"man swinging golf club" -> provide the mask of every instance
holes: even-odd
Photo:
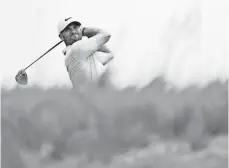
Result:
[[[71,17],[63,20],[59,22],[58,27],[58,31],[60,39],[63,40],[67,47],[63,51],[65,58],[65,64],[74,88],[80,89],[88,85],[88,81],[93,81],[97,79],[96,67],[95,60],[99,60],[101,64],[105,65],[113,59],[113,55],[109,49],[105,45],[110,39],[111,35],[103,30],[95,28],[82,27],[80,22],[79,22]],[[87,37],[86,40],[82,39],[83,36]]]
[[[65,58],[65,63],[69,76],[74,88],[80,90],[92,81],[94,81],[98,78],[96,68],[95,60],[98,60],[102,65],[106,65],[108,63],[113,59],[113,55],[111,51],[107,48],[105,44],[110,40],[111,35],[103,30],[95,28],[82,27],[81,23],[73,18],[69,17],[62,20],[58,23],[58,34],[61,40],[61,41],[53,47],[47,52],[31,64],[26,68],[19,71],[15,78],[19,84],[26,85],[28,81],[28,78],[25,70],[39,59],[42,57],[52,49],[58,45],[63,41],[67,47],[63,51]],[[87,39],[82,39],[84,35]]]
[[[81,93],[92,81],[96,81],[98,77],[96,73],[96,68],[95,59],[99,61],[103,66],[110,62],[113,58],[113,53],[104,45],[110,40],[110,34],[100,29],[96,28],[92,28],[82,27],[81,23],[74,19],[70,17],[60,21],[58,24],[58,33],[61,40],[65,43],[66,47],[63,51],[65,58],[65,64],[74,88],[77,92],[75,93],[80,97],[79,101],[82,101],[88,108],[92,109],[94,116],[99,111],[98,107],[90,100],[90,97],[86,97],[87,95]],[[55,138],[52,144],[52,150],[47,154],[53,158],[58,159],[62,158],[67,142],[67,140],[71,138],[76,130],[71,124],[68,128],[62,130],[59,135]],[[84,35],[87,39],[82,39]]]

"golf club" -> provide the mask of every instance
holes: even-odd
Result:
[[[27,75],[25,71],[27,69],[40,59],[53,49],[57,46],[63,42],[63,40],[62,40],[55,45],[42,55],[38,58],[25,68],[19,71],[15,77],[15,79],[18,83],[22,85],[26,85],[28,81],[28,79]]]

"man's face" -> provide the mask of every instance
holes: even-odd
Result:
[[[62,41],[63,39],[66,45],[71,45],[77,41],[81,40],[82,38],[82,30],[80,26],[81,25],[79,25],[76,23],[72,23],[68,25],[61,33],[61,36],[60,34]]]

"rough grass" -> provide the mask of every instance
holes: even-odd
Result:
[[[152,82],[149,86],[138,92],[131,88],[121,91],[117,91],[107,86],[101,81],[99,87],[88,88],[88,90],[83,97],[68,89],[62,88],[54,88],[46,90],[36,87],[24,89],[17,88],[9,91],[2,89],[2,155],[5,159],[3,168],[26,167],[45,167],[49,168],[54,167],[101,167],[118,167],[123,168],[154,167],[158,168],[169,167],[227,167],[227,146],[228,120],[228,99],[227,82],[221,83],[218,81],[214,81],[204,88],[190,87],[180,91],[174,89],[169,91],[165,91],[165,83],[161,77]]]

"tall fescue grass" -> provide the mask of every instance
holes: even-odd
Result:
[[[15,144],[18,148],[34,152],[39,152],[41,148],[42,144],[52,144],[54,149],[52,157],[60,160],[62,156],[71,155],[85,155],[89,162],[93,161],[110,162],[113,156],[125,153],[135,148],[144,148],[149,145],[153,137],[157,136],[164,140],[180,140],[188,142],[191,150],[198,150],[204,148],[208,145],[206,140],[210,137],[228,133],[228,82],[213,81],[203,88],[199,88],[194,86],[181,90],[172,89],[166,90],[166,82],[160,77],[153,81],[148,86],[138,92],[133,88],[128,88],[121,91],[117,91],[109,85],[102,81],[95,87],[90,87],[83,96],[78,94],[70,89],[64,88],[52,88],[45,90],[35,86],[30,88],[24,89],[17,88],[10,90],[2,89],[2,129],[4,133],[2,137],[2,147],[6,146],[10,147],[9,143]]]

